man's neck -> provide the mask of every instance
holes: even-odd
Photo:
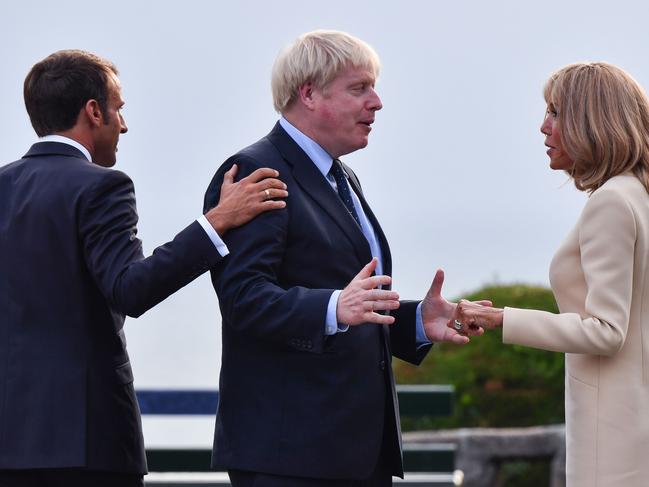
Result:
[[[302,121],[302,117],[297,116],[293,112],[281,113],[281,116],[287,120],[290,124],[301,132],[305,135],[317,142],[317,140],[314,136],[309,129],[308,125]]]
[[[86,146],[85,146],[79,141],[62,133],[56,133],[39,138],[39,142],[54,142],[63,143],[74,147],[82,152],[88,161],[92,162],[92,157],[90,152]]]
[[[94,141],[92,132],[88,125],[78,121],[73,127],[67,130],[54,133],[57,135],[71,139],[82,145],[92,155],[94,155]]]
[[[317,134],[317,132],[309,122],[308,118],[300,116],[300,114],[293,111],[287,111],[281,114],[286,120],[303,134],[305,135],[315,142],[334,158],[340,157],[340,154],[332,154],[331,150],[326,146]]]

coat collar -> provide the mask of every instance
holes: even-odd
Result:
[[[26,154],[24,156],[25,158],[43,156],[65,156],[83,159],[84,161],[88,162],[84,154],[76,148],[68,144],[57,142],[38,142],[33,144]]]

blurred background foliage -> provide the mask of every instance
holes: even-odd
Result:
[[[481,337],[473,338],[470,344],[460,347],[448,344],[435,345],[422,364],[417,367],[395,359],[393,363],[397,381],[401,384],[451,384],[455,386],[455,406],[454,415],[450,417],[427,417],[415,419],[404,418],[404,430],[473,427],[512,427],[564,423],[564,355],[516,345],[506,345],[502,343],[502,333],[499,329],[488,331]],[[495,307],[508,307],[526,308],[559,312],[551,290],[543,287],[516,284],[512,285],[489,285],[461,297],[469,300],[490,299]]]
[[[486,332],[482,337],[472,338],[471,344],[461,347],[445,344],[435,345],[422,364],[418,367],[396,359],[392,362],[398,384],[451,384],[455,386],[455,405],[453,417],[440,417],[402,418],[403,431],[451,428],[484,427],[516,427],[564,423],[564,354],[502,343],[502,333],[500,329]],[[516,284],[512,285],[488,285],[462,297],[469,300],[490,299],[495,307],[511,307],[544,310],[556,313],[558,309],[551,290],[543,287]],[[549,485],[550,472],[549,461],[514,461],[501,463],[496,487],[525,487]]]

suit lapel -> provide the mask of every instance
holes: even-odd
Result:
[[[366,263],[371,259],[371,253],[369,245],[365,237],[353,218],[346,209],[338,196],[311,160],[304,152],[290,137],[284,130],[278,122],[267,137],[279,151],[292,168],[294,178],[307,195],[313,199],[336,223],[351,242],[361,262]]]

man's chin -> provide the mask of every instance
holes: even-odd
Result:
[[[370,139],[366,136],[362,138],[358,140],[358,141],[355,145],[352,151],[349,152],[351,152],[364,148],[368,145],[369,140]]]
[[[363,137],[365,138],[360,139],[352,144],[348,147],[342,149],[338,155],[334,155],[334,157],[340,157],[354,152],[360,149],[365,148],[368,144],[368,137]]]

